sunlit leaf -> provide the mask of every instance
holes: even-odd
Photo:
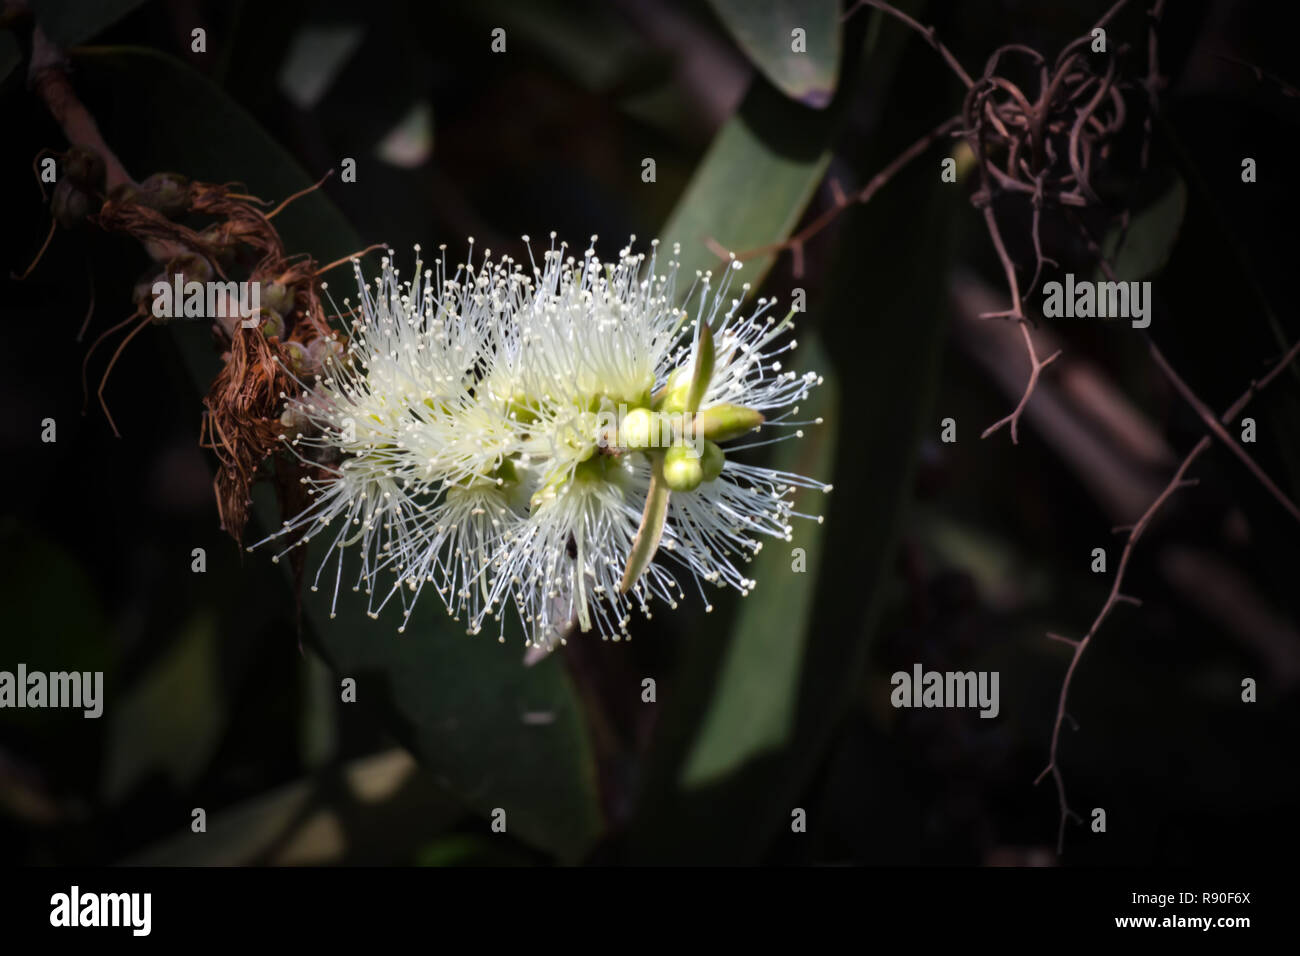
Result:
[[[708,0],[738,45],[771,82],[788,97],[815,108],[824,108],[830,102],[836,86],[842,49],[840,4],[835,0]]]
[[[755,83],[738,113],[723,126],[705,155],[660,235],[666,243],[679,242],[681,267],[685,287],[693,280],[696,271],[715,269],[724,261],[718,249],[742,253],[786,240],[797,223],[829,166],[830,155],[827,145],[832,124],[829,113],[817,113],[784,100],[768,83]],[[757,284],[776,259],[769,252],[746,260],[741,275],[744,281]]]
[[[306,24],[295,34],[287,52],[278,77],[280,89],[290,101],[300,109],[311,109],[320,101],[345,65],[361,45],[366,28],[360,23],[331,23],[327,24]]]

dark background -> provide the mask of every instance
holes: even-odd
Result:
[[[1043,634],[1082,635],[1104,601],[1123,539],[1110,531],[1139,515],[1203,432],[1150,359],[1144,338],[1124,323],[1049,321],[1066,355],[1047,371],[1014,447],[1006,431],[978,438],[1018,400],[1026,371],[1014,328],[969,317],[1005,302],[1004,280],[965,185],[938,183],[939,146],[808,244],[802,277],[783,254],[763,282],[785,301],[795,285],[809,297],[797,358],[833,376],[826,423],[796,465],[833,464],[814,574],[762,577],[747,618],[733,600],[706,617],[697,603],[642,623],[631,645],[572,640],[563,657],[522,672],[516,645],[476,644],[440,622],[399,640],[455,645],[434,668],[387,657],[395,625],[354,614],[338,624],[368,662],[358,704],[338,703],[347,652],[296,614],[291,584],[263,553],[246,554],[220,532],[211,487],[214,460],[197,446],[202,391],[186,357],[207,348],[201,327],[149,328],[123,352],[104,392],[124,437],[115,439],[93,395],[117,338],[90,357],[88,405],[81,370],[89,342],[129,314],[131,289],[148,264],[137,244],[91,227],[60,231],[29,279],[4,282],[0,436],[4,451],[0,522],[0,668],[104,670],[108,698],[100,721],[54,711],[0,711],[0,848],[11,863],[402,863],[697,862],[981,864],[1056,862],[1057,802],[1049,781],[1039,785],[1068,649]],[[175,60],[73,51],[73,84],[136,179],[165,168],[279,199],[352,155],[359,181],[322,187],[354,232],[327,234],[285,214],[286,246],[324,262],[379,241],[404,254],[414,242],[521,252],[518,235],[601,236],[607,250],[658,234],[733,113],[770,152],[798,161],[830,147],[830,175],[851,191],[960,104],[962,90],[929,47],[894,23],[863,56],[868,10],[845,23],[838,94],[827,111],[792,103],[752,67],[714,8],[702,3],[227,3],[148,0],[74,38],[77,45],[147,47]],[[1075,810],[1107,809],[1107,833],[1068,826],[1064,864],[1273,861],[1297,834],[1300,528],[1217,442],[1136,550],[1124,590],[1145,603],[1115,611],[1084,658],[1072,690],[1061,764]],[[1293,83],[1295,18],[1276,3],[1176,2],[1164,15],[1160,57],[1168,83],[1146,173],[1135,164],[1136,135],[1119,142],[1100,217],[1148,207],[1182,179],[1188,203],[1155,286],[1152,337],[1209,406],[1221,411],[1300,334],[1295,308],[1295,91],[1217,55],[1233,55]],[[16,13],[6,23],[20,62],[1,77],[4,273],[27,267],[50,223],[30,166],[40,149],[66,143],[25,82],[32,20]],[[997,44],[1020,41],[1052,55],[1102,13],[1099,3],[931,2],[920,14],[973,73]],[[1002,714],[891,709],[889,675],[920,660],[930,670],[999,670]],[[1260,434],[1250,453],[1292,498],[1300,496],[1300,376],[1288,372],[1250,406]],[[525,683],[544,670],[572,707],[555,759],[497,713],[503,672]],[[717,707],[744,728],[787,713],[773,746],[723,755],[729,772],[700,787],[680,783],[693,738]],[[307,26],[350,29],[356,47],[309,106],[293,103],[282,79],[293,43]],[[405,168],[377,157],[375,145],[417,107],[427,109],[432,135]],[[415,702],[452,700],[476,733],[451,757]],[[1140,76],[1147,38],[1140,3],[1110,26]],[[1044,239],[1064,270],[1093,274],[1077,234],[1049,225]],[[736,182],[708,197],[724,216],[780,201]],[[1026,207],[1003,208],[1013,259],[1027,262]],[[487,812],[529,804],[520,830],[493,835]],[[1127,444],[1106,428],[1102,395],[1120,396]],[[825,181],[794,214],[806,221],[834,201]],[[189,834],[191,808],[207,809],[207,837]],[[807,809],[808,833],[789,833],[790,807]],[[1241,157],[1258,159],[1258,182],[1240,182]],[[208,30],[207,54],[188,50],[193,26]],[[1107,548],[1109,573],[1090,572],[1092,548]],[[507,29],[508,53],[490,53],[492,27]],[[1258,680],[1258,703],[1240,702],[1241,678]],[[957,420],[957,443],[939,442],[940,419]],[[658,680],[658,703],[640,701],[643,677]],[[57,444],[39,441],[43,418],[57,419]],[[206,548],[207,573],[190,572],[193,547]],[[644,156],[656,158],[657,182],[641,181]],[[791,667],[771,642],[789,633]],[[94,291],[88,337],[75,340]]]

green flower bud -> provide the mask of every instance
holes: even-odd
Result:
[[[637,407],[631,410],[624,417],[620,426],[619,445],[631,449],[646,449],[656,444],[660,433],[660,417],[649,409]]]
[[[655,408],[667,414],[696,411],[706,392],[714,370],[715,352],[712,332],[706,323],[700,329],[698,342],[690,367],[681,366],[671,372],[664,386],[658,394]]]
[[[690,377],[683,368],[677,368],[671,372],[655,403],[655,409],[667,413],[679,413],[685,410],[689,395],[691,382]]]
[[[765,420],[763,415],[756,410],[743,406],[731,404],[724,404],[705,409],[696,416],[694,422],[694,434],[715,442],[721,442],[736,438],[761,425]]]
[[[682,443],[671,446],[665,454],[663,466],[664,479],[670,490],[680,492],[694,491],[704,481],[704,471],[700,455],[689,445]]]
[[[704,481],[712,481],[717,479],[722,472],[725,462],[725,453],[718,445],[711,441],[705,441],[701,457],[701,463]]]

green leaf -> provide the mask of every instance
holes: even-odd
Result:
[[[797,224],[830,163],[828,148],[833,116],[797,106],[779,95],[770,85],[756,81],[737,112],[718,132],[660,235],[666,243],[680,242],[681,275],[688,286],[696,271],[715,269],[722,259],[708,247],[711,241],[730,251],[741,253],[786,240]],[[763,254],[746,261],[741,276],[756,287],[775,261],[775,254]]]
[[[299,109],[308,110],[315,107],[337,79],[349,60],[355,55],[365,36],[365,26],[359,23],[332,23],[307,23],[297,30],[290,43],[278,76],[278,85],[286,97]]]
[[[484,816],[497,807],[506,809],[509,832],[568,861],[579,859],[604,826],[596,798],[593,755],[575,694],[559,655],[551,655],[530,668],[523,665],[522,641],[503,646],[487,635],[471,637],[449,619],[434,594],[424,594],[403,635],[395,632],[402,619],[395,609],[376,620],[366,618],[364,598],[343,587],[336,618],[329,618],[332,585],[325,576],[321,592],[305,594],[305,606],[326,660],[338,676],[356,679],[358,702],[377,708],[394,734],[440,776],[441,783]],[[307,560],[309,582],[321,560],[320,550],[313,548]]]
[[[919,166],[902,175],[867,206],[848,210],[826,297],[813,308],[821,318],[824,351],[809,349],[813,337],[802,335],[799,366],[815,368],[827,378],[800,414],[825,416],[823,427],[806,426],[807,437],[780,451],[809,457],[775,463],[817,478],[831,478],[822,468],[834,457],[834,491],[823,501],[801,501],[799,510],[825,513],[826,526],[796,525],[794,542],[769,542],[752,566],[758,586],[742,603],[729,636],[719,643],[715,628],[692,635],[670,709],[663,718],[664,753],[655,759],[632,840],[633,854],[646,861],[707,862],[755,860],[790,822],[790,814],[849,704],[866,662],[867,640],[876,622],[879,599],[890,576],[901,514],[906,511],[920,429],[928,418],[944,339],[945,283],[952,214],[969,211],[954,192],[934,190],[930,172]],[[709,828],[682,833],[681,819],[708,819]],[[806,548],[807,571],[796,572],[792,547]],[[689,744],[674,752],[680,735]]]
[[[747,571],[758,583],[753,593],[744,599],[732,626],[733,637],[727,648],[716,687],[684,767],[681,781],[688,791],[712,784],[754,759],[787,745],[793,735],[801,662],[809,634],[807,625],[822,553],[823,525],[797,520],[791,545],[769,541]],[[807,476],[829,476],[833,470],[836,438],[831,425],[811,426],[803,439],[782,443],[769,466]],[[841,405],[838,385],[833,371],[801,407],[801,415],[836,422]],[[795,510],[808,514],[822,514],[829,502],[821,490],[801,489],[795,498]],[[813,369],[829,368],[827,357],[814,336],[801,343],[800,361]],[[803,578],[792,578],[792,548],[803,548],[807,563]]]
[[[208,809],[205,837],[197,838],[187,825],[163,840],[136,852],[120,862],[130,866],[232,866],[305,864],[316,865],[383,865],[404,862],[415,842],[443,831],[463,818],[464,812],[440,792],[428,771],[419,770],[406,750],[393,749],[338,765],[219,810]]]
[[[356,679],[359,706],[377,708],[395,735],[464,803],[486,816],[497,806],[507,810],[510,833],[566,860],[579,859],[604,827],[596,793],[593,753],[574,690],[558,655],[525,669],[520,647],[503,647],[486,637],[470,638],[447,617],[434,594],[425,594],[404,635],[395,633],[401,617],[389,612],[374,622],[364,614],[365,601],[343,586],[335,619],[331,619],[325,585],[320,593],[304,595],[304,608],[319,650],[337,676]],[[138,177],[163,168],[218,182],[241,181],[262,198],[279,199],[301,189],[312,181],[277,142],[215,86],[179,62],[151,51],[116,48],[87,51],[76,60],[88,82],[112,94],[116,106],[99,118],[107,138]],[[275,220],[291,253],[307,252],[324,262],[360,249],[364,245],[321,189],[295,202]],[[207,331],[190,323],[174,323],[174,338],[199,388],[205,391],[214,366]],[[266,527],[280,524],[268,488],[258,489],[258,514]],[[272,573],[267,552],[245,557],[249,574]],[[309,582],[322,556],[315,550],[307,562]],[[214,530],[213,546],[236,547]]]
[[[1148,278],[1161,270],[1168,261],[1178,239],[1187,208],[1187,189],[1182,177],[1176,177],[1172,184],[1157,200],[1133,217],[1122,244],[1119,246],[1121,230],[1117,227],[1109,232],[1102,244],[1105,255],[1111,262],[1116,275],[1123,281],[1138,281]],[[1099,279],[1103,277],[1099,269],[1097,274]]]
[[[506,32],[507,55],[535,50],[556,70],[571,77],[585,89],[595,92],[611,90],[625,80],[629,72],[643,67],[647,57],[646,44],[631,25],[608,4],[586,0],[531,0],[527,4],[510,0],[474,0],[463,7],[463,13],[482,26],[481,35],[486,46],[492,39],[491,30],[499,27]]]
[[[103,697],[99,702],[109,714],[119,659],[115,643],[101,639],[110,629],[94,582],[70,552],[10,515],[0,518],[0,605],[5,608],[3,648],[0,669],[12,672],[20,662],[31,672],[104,672]],[[83,709],[37,710],[6,707],[0,710],[0,733],[18,733],[46,751],[63,774],[76,765],[93,765],[94,755],[101,748],[100,719],[85,719]]]
[[[32,0],[32,8],[36,22],[42,27],[48,39],[63,50],[91,38],[124,17],[143,4],[145,0],[97,0],[90,2],[83,0]]]
[[[844,64],[844,80],[827,109],[811,109],[787,98],[762,77],[756,77],[735,115],[721,127],[659,235],[665,244],[679,243],[683,294],[697,271],[714,270],[723,260],[716,248],[743,254],[786,241],[796,227],[830,164],[830,146],[839,129],[857,77],[869,74],[868,53],[873,62],[890,62],[904,36],[901,28],[894,31],[888,43],[881,43],[880,17],[861,19],[845,35],[845,45],[852,52]],[[772,251],[746,257],[740,279],[756,289],[777,258]]]
[[[201,612],[192,619],[180,638],[143,678],[105,712],[111,723],[105,761],[104,798],[111,803],[121,802],[148,773],[160,771],[167,775],[173,786],[182,791],[198,779],[214,753],[227,718],[220,683],[216,624],[211,612]]]
[[[738,45],[759,70],[785,95],[808,106],[819,109],[828,106],[836,87],[842,44],[839,0],[709,0],[710,4]]]

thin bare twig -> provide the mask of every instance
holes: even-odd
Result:
[[[87,414],[89,398],[87,372],[89,360],[98,347],[104,340],[130,323],[143,313],[138,308],[122,321],[101,332],[84,354],[82,368],[83,403],[82,414]]]
[[[859,0],[856,4],[848,10],[842,19],[846,19],[863,6],[869,6],[897,19],[905,24],[925,39],[927,43],[941,55],[958,78],[969,88],[974,85],[974,81],[951,52],[936,38],[934,27],[926,27],[907,14],[880,0]],[[1121,0],[1121,4],[1127,0]]]
[[[135,336],[152,322],[152,317],[147,315],[144,319],[131,330],[118,345],[105,370],[97,391],[97,395],[106,417],[113,431],[115,437],[120,439],[121,435],[110,412],[104,395],[104,391],[113,368],[126,347]]]
[[[317,190],[334,174],[332,167],[314,184],[299,191],[282,200],[275,208],[265,214],[267,220],[272,219],[284,209],[296,200]],[[248,197],[257,202],[262,202],[254,197]],[[241,195],[236,198],[246,198]]]
[[[1219,438],[1247,467],[1257,479],[1296,520],[1300,522],[1300,510],[1296,506],[1251,457],[1229,434],[1224,426],[1170,365],[1156,345],[1152,341],[1149,346],[1153,358],[1180,394],[1193,408],[1215,437]]]
[[[1062,726],[1067,717],[1066,710],[1070,688],[1080,660],[1091,642],[1116,605],[1129,599],[1120,591],[1134,547],[1157,514],[1176,491],[1192,483],[1186,476],[1188,469],[1212,444],[1212,438],[1207,434],[1199,440],[1185,458],[1169,482],[1138,520],[1129,532],[1109,595],[1084,637],[1077,642],[1063,681],[1052,731],[1048,764],[1036,780],[1036,784],[1051,774],[1056,786],[1060,811],[1057,852],[1063,852],[1065,825],[1068,819],[1077,816],[1069,808],[1064,780],[1059,763],[1059,749]],[[1218,419],[1220,425],[1234,420],[1252,399],[1300,355],[1299,340],[1262,379],[1252,382],[1249,387]],[[1061,640],[1058,635],[1048,635],[1054,639]]]
[[[333,269],[342,264],[359,258],[374,250],[386,248],[385,244],[381,243],[375,243],[358,252],[351,253],[315,270],[313,275],[317,277]]]
[[[1029,378],[1021,398],[1012,413],[987,428],[980,436],[984,439],[1002,427],[1009,425],[1013,444],[1018,444],[1018,423],[1037,385],[1041,373],[1044,368],[1061,356],[1063,350],[1059,349],[1043,359],[1039,359],[1032,342],[1027,322],[1021,320],[1020,327],[1028,354],[1032,364]]]
[[[81,326],[76,336],[75,341],[79,343],[84,339],[85,334],[94,315],[96,300],[94,277],[92,269],[88,261],[86,270],[87,274],[87,283],[89,291],[89,300],[86,313]]]
[[[734,254],[737,261],[745,261],[760,256],[790,251],[797,257],[794,274],[797,279],[802,276],[802,252],[806,243],[825,228],[850,205],[868,203],[878,191],[913,160],[924,153],[932,144],[952,132],[961,122],[961,116],[954,116],[944,121],[911,144],[876,174],[855,194],[845,194],[837,182],[832,179],[833,204],[788,239],[757,247]],[[727,259],[732,254],[713,237],[709,237],[704,241],[710,250],[720,258]]]
[[[11,272],[11,278],[17,281],[22,281],[26,279],[36,267],[47,250],[56,231],[57,223],[55,219],[51,217],[49,229],[45,238],[39,250],[30,264],[21,274],[15,272]]]
[[[38,24],[33,30],[33,49],[29,71],[30,84],[61,128],[69,143],[89,148],[100,156],[105,164],[106,176],[105,187],[110,191],[119,184],[135,182],[120,161],[104,140],[94,119],[78,98],[68,78],[68,63],[61,50],[47,39],[41,28]]]
[[[1267,71],[1248,61],[1230,54],[1216,53],[1217,58],[1243,67],[1251,71],[1258,82],[1262,83],[1267,80],[1273,83],[1283,95],[1289,98],[1300,98],[1300,90],[1274,73]]]

